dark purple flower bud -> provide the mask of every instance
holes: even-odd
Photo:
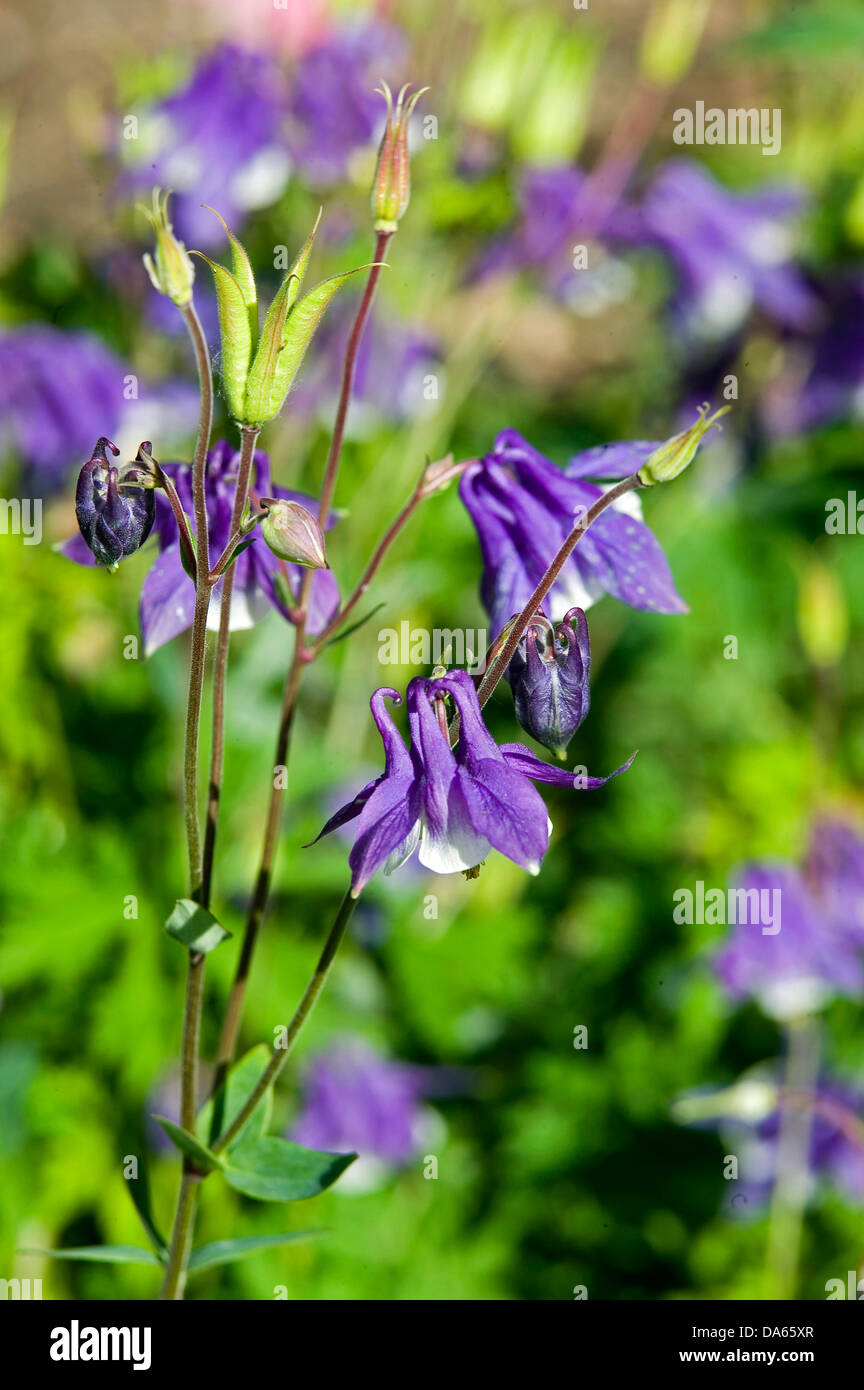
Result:
[[[584,611],[573,607],[556,627],[538,615],[530,625],[508,668],[508,676],[513,692],[517,718],[523,729],[560,758],[564,760],[568,743],[587,715],[590,702],[589,680],[590,666],[590,647],[587,621]]]
[[[119,456],[118,448],[104,436],[98,439],[90,459],[82,468],[76,488],[76,515],[82,536],[98,563],[113,568],[123,559],[136,552],[148,537],[155,518],[155,496],[151,487],[122,480],[118,468],[111,464],[106,451]]]

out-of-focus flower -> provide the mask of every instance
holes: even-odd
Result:
[[[265,51],[253,52],[226,42],[202,56],[184,89],[157,106],[147,126],[158,131],[157,148],[146,147],[140,164],[126,171],[123,183],[134,188],[151,187],[154,181],[175,191],[174,218],[178,234],[187,245],[210,248],[221,240],[220,228],[202,204],[218,207],[230,224],[240,226],[247,212],[274,202],[286,184],[291,167],[283,130],[288,100],[286,79],[275,56]],[[140,142],[123,142],[132,148]]]
[[[416,417],[426,407],[434,409],[440,390],[440,350],[431,333],[419,326],[404,323],[376,308],[369,317],[358,351],[348,425],[354,434],[365,435],[380,418],[399,421]],[[335,301],[315,339],[291,397],[291,412],[332,419],[347,339],[356,313],[356,301],[346,296]]]
[[[527,871],[536,874],[548,846],[549,822],[545,806],[530,780],[582,789],[595,789],[610,779],[581,776],[543,763],[522,744],[496,745],[485,726],[473,681],[465,671],[453,671],[441,678],[415,678],[408,684],[407,704],[411,737],[410,753],[405,747],[384,704],[385,697],[401,702],[398,692],[385,686],[374,692],[370,704],[385,750],[385,772],[368,784],[327,822],[318,838],[359,817],[354,845],[348,858],[352,871],[352,894],[357,897],[379,867],[390,874],[417,849],[421,864],[437,873],[465,872],[472,878],[493,847]],[[450,746],[444,700],[449,695],[460,719],[459,736],[455,751]],[[630,766],[631,759],[610,776],[616,776]]]
[[[791,364],[769,387],[765,407],[765,415],[769,428],[776,434],[785,436],[815,429],[846,417],[859,420],[864,416],[864,276],[844,277],[819,290],[822,314],[814,334],[792,337],[785,345]]]
[[[505,430],[498,436],[493,451],[466,471],[460,483],[460,495],[477,529],[484,565],[481,593],[490,617],[493,638],[513,615],[522,610],[562,543],[604,490],[586,479],[620,479],[638,470],[659,445],[647,442],[625,442],[592,448],[574,457],[563,471],[543,456],[514,430]],[[630,492],[602,514],[582,536],[551,589],[548,600],[552,612],[588,607],[605,592],[635,608],[671,614],[688,611],[677,592],[664,554],[651,531],[643,524],[638,499]]]
[[[325,186],[344,180],[352,154],[370,142],[383,123],[380,101],[372,87],[383,76],[390,77],[405,55],[406,43],[399,30],[377,21],[340,29],[305,55],[296,70],[290,104],[290,149],[298,167],[312,186]]]
[[[362,1042],[338,1043],[314,1058],[304,1077],[302,1110],[290,1133],[291,1139],[308,1147],[334,1153],[357,1152],[360,1159],[372,1157],[394,1166],[407,1163],[418,1153],[422,1138],[423,1109],[421,1102],[426,1082],[425,1069],[382,1057]]]
[[[836,924],[839,930],[864,946],[864,838],[849,825],[839,820],[826,819],[817,823],[814,829],[804,870],[809,889],[821,908]]]
[[[627,293],[633,280],[629,269],[619,260],[605,253],[616,244],[621,212],[580,168],[572,166],[526,167],[520,174],[518,190],[519,215],[515,224],[481,260],[474,270],[474,276],[525,270],[539,274],[549,294],[586,313],[596,312]],[[589,276],[573,263],[577,248],[592,245]]]
[[[161,552],[143,582],[140,616],[147,656],[191,626],[194,610],[194,586],[182,563],[176,522],[168,500],[160,492],[157,496],[155,529]],[[285,600],[286,591],[297,594],[303,569],[279,560],[255,531],[250,542],[234,562],[235,575],[231,606],[231,630],[248,629],[273,607],[291,622],[294,613]],[[208,453],[207,502],[211,559],[215,563],[230,538],[230,522],[240,454],[226,441],[221,441]],[[336,583],[329,569],[314,572],[310,594],[309,632],[320,632],[337,610],[339,598]],[[253,492],[298,502],[315,511],[315,500],[304,495],[272,485],[268,455],[256,450],[253,471]],[[163,470],[173,481],[187,517],[193,514],[191,469],[187,464],[162,464]],[[67,557],[81,564],[94,563],[80,537],[60,547]],[[209,618],[210,629],[218,628],[222,580],[214,586]]]
[[[582,610],[574,607],[555,627],[545,619],[533,620],[508,667],[507,675],[513,691],[517,718],[522,728],[563,760],[570,740],[587,715],[590,702],[590,647],[587,620]]]
[[[737,901],[754,905],[737,916],[730,938],[714,958],[714,968],[722,985],[735,1000],[756,999],[765,1013],[780,1019],[794,1018],[819,1008],[835,993],[856,997],[864,991],[864,972],[859,943],[837,915],[826,912],[794,865],[749,865],[736,879]]]
[[[36,324],[5,330],[0,336],[0,437],[4,451],[14,449],[45,483],[60,482],[66,469],[88,453],[95,438],[106,432],[115,438],[124,406],[124,383],[127,373],[121,362],[97,339],[88,333],[66,331],[49,325]]]
[[[631,242],[656,246],[669,258],[677,276],[672,308],[676,323],[687,339],[710,344],[737,331],[754,306],[786,329],[805,329],[818,317],[818,303],[793,258],[793,223],[803,206],[803,197],[793,189],[773,188],[746,194],[729,191],[695,161],[673,159],[661,167],[636,210],[629,214],[629,231],[620,223],[617,231]]]
[[[864,1203],[864,1093],[858,1088],[824,1075],[810,1091],[784,1094],[777,1067],[756,1069],[728,1088],[687,1093],[676,1102],[672,1113],[678,1121],[702,1128],[720,1128],[739,1158],[738,1177],[728,1207],[738,1215],[750,1213],[768,1202],[777,1174],[778,1147],[784,1106],[806,1118],[809,1135],[807,1166],[808,1195],[812,1195],[819,1179],[830,1181],[856,1203]]]
[[[117,467],[108,458],[108,450],[116,457],[120,454],[118,448],[104,436],[97,440],[90,459],[82,466],[76,489],[76,515],[81,536],[98,564],[114,569],[121,560],[136,552],[148,538],[155,519],[155,497],[152,487],[142,486],[138,481],[138,470],[130,470],[122,477]]]

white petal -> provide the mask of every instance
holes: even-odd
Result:
[[[475,867],[490,853],[491,845],[487,838],[479,834],[466,822],[462,826],[451,825],[446,835],[432,837],[424,821],[418,854],[421,863],[434,872],[442,874],[454,873]]]
[[[403,865],[415,850],[420,839],[421,831],[421,823],[419,818],[405,839],[390,853],[383,866],[383,873],[388,876]]]

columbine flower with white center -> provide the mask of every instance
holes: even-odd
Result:
[[[411,746],[407,750],[384,704],[385,697],[401,703],[399,692],[386,686],[375,691],[369,703],[385,749],[385,772],[368,784],[327,822],[318,838],[357,818],[357,836],[348,860],[352,870],[351,895],[358,896],[379,867],[388,873],[401,866],[417,848],[421,864],[436,873],[465,872],[471,877],[493,848],[532,874],[537,873],[548,846],[550,825],[544,803],[531,780],[580,789],[595,789],[610,779],[584,776],[545,764],[520,743],[497,745],[485,725],[474,684],[466,671],[453,671],[442,677],[413,679],[406,690]],[[449,695],[459,719],[458,741],[452,749],[447,729],[446,699]],[[632,757],[611,775],[625,771]]]

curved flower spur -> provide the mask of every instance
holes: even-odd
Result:
[[[356,898],[379,868],[390,874],[417,850],[421,864],[436,873],[462,872],[473,878],[491,849],[496,849],[532,874],[536,874],[548,847],[550,824],[544,802],[530,782],[535,781],[578,789],[596,789],[629,767],[636,753],[607,778],[580,775],[546,764],[520,743],[497,745],[485,725],[473,681],[466,671],[456,670],[435,678],[415,677],[406,688],[411,747],[407,750],[384,704],[385,697],[401,704],[401,695],[390,686],[375,690],[369,703],[385,749],[385,771],[331,817],[314,841],[358,817],[357,835],[348,860],[352,871],[351,895]],[[456,748],[450,746],[446,702],[448,696],[460,719]]]

